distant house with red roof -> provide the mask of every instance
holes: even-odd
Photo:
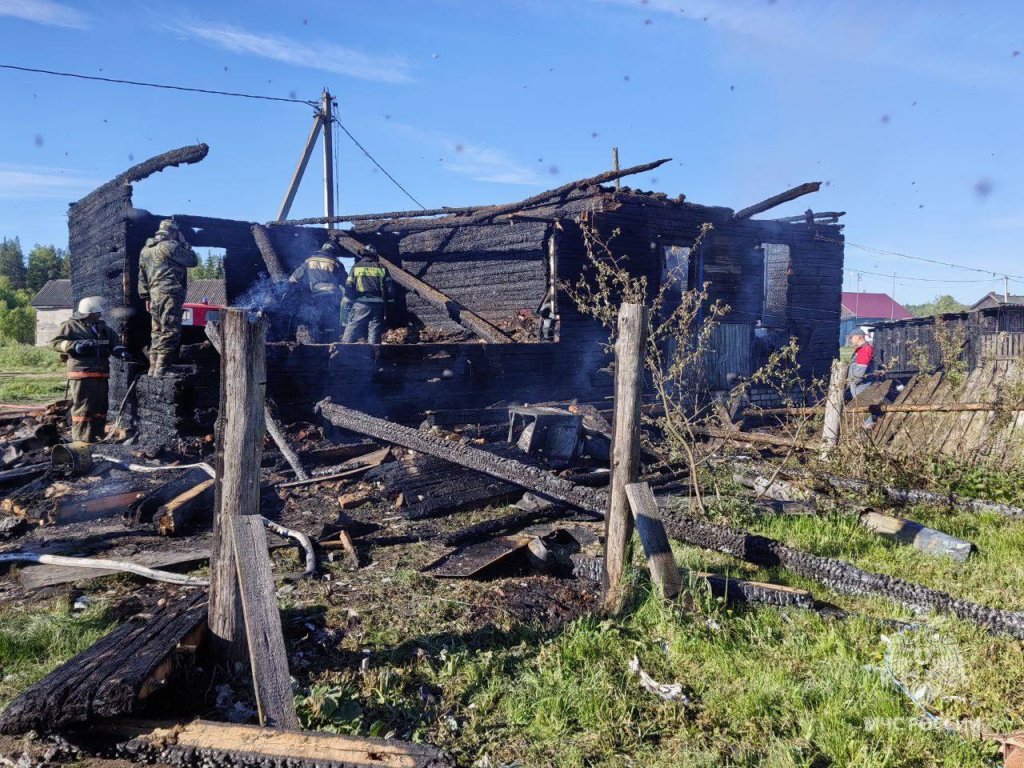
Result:
[[[840,344],[846,344],[850,333],[856,328],[863,325],[870,325],[882,321],[910,319],[914,316],[905,308],[885,293],[843,292],[841,303]]]

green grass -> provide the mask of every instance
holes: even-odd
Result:
[[[80,612],[71,612],[65,603],[40,608],[7,608],[0,613],[0,706],[5,705],[24,688],[40,679],[66,660],[83,651],[112,628],[113,624],[99,606]]]
[[[941,616],[917,616],[885,599],[844,596],[785,572],[760,568],[696,548],[676,546],[680,566],[804,587],[850,613],[844,620],[801,609],[731,608],[696,588],[697,610],[687,613],[652,597],[644,570],[637,570],[636,603],[620,620],[585,617],[551,632],[517,620],[511,606],[553,580],[515,577],[483,582],[433,579],[415,570],[437,554],[426,542],[403,550],[375,549],[375,566],[351,573],[327,563],[332,580],[299,582],[283,599],[285,626],[330,627],[331,637],[319,641],[314,630],[288,633],[300,717],[306,728],[427,741],[451,751],[462,766],[479,763],[578,768],[585,766],[885,766],[895,768],[996,765],[996,744],[922,725],[920,709],[886,673],[886,650],[893,647],[892,668],[911,690],[929,684],[928,711],[950,723],[983,723],[1000,732],[1021,729],[1024,710],[1024,647],[1017,639],[991,635],[975,625]],[[944,589],[958,597],[1013,609],[1024,609],[1024,521],[916,507],[901,514],[975,541],[980,549],[966,564],[935,558],[871,535],[849,516],[789,517],[731,510],[731,521],[806,549]],[[0,613],[0,703],[101,634],[108,626],[100,611],[74,616],[59,608],[39,607]],[[656,681],[683,684],[692,703],[666,702],[644,689],[628,669],[634,655]],[[359,658],[368,653],[369,669],[360,672]],[[280,573],[295,569],[291,560],[278,564]]]
[[[47,347],[38,347],[20,344],[0,344],[0,371],[9,372],[45,372],[62,370],[59,353]]]
[[[19,344],[0,344],[0,372],[7,373],[43,374],[54,373],[50,376],[0,376],[0,403],[11,404],[32,404],[52,402],[64,397],[66,385],[59,353],[51,349]]]
[[[65,398],[66,382],[63,375],[58,375],[35,378],[0,377],[0,403],[9,404],[36,404],[47,403]]]

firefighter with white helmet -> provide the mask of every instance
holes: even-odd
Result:
[[[94,442],[102,439],[105,431],[108,402],[109,356],[113,355],[125,361],[132,356],[120,342],[117,333],[104,322],[102,317],[105,307],[103,297],[89,296],[80,300],[71,319],[64,322],[49,344],[66,358],[73,441]]]

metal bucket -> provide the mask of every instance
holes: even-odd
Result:
[[[60,444],[53,447],[51,455],[51,468],[55,473],[67,476],[83,475],[91,470],[93,466],[93,461],[89,443],[83,442],[73,442],[66,444]]]

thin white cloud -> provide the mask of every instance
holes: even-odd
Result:
[[[881,3],[819,2],[765,2],[761,0],[731,0],[727,3],[705,0],[583,0],[588,6],[627,9],[645,18],[703,24],[756,46],[744,49],[745,53],[761,53],[761,62],[793,63],[782,51],[799,51],[822,60],[839,60],[912,71],[971,86],[1020,87],[1022,82],[1019,66],[1011,64],[1011,52],[1019,46],[1015,25],[1006,21],[1003,11],[982,5],[970,9],[970,33],[954,20],[949,7],[901,2]]]
[[[408,62],[400,56],[381,56],[369,55],[350,48],[331,43],[315,41],[305,42],[283,36],[254,33],[236,26],[224,24],[217,25],[193,24],[184,27],[185,34],[211,45],[238,54],[254,55],[297,66],[321,70],[377,82],[402,83],[411,81]]]
[[[84,13],[67,5],[49,0],[0,0],[0,17],[11,17],[39,24],[77,29],[84,29],[90,26],[89,17]]]
[[[97,186],[95,181],[74,170],[48,167],[16,165],[0,163],[0,199],[69,199],[79,196]]]
[[[474,180],[493,183],[529,186],[541,185],[543,181],[537,172],[509,156],[505,151],[485,144],[467,141],[439,131],[391,122],[388,127],[399,131],[437,152],[441,153],[441,166],[449,172],[470,177]]]

